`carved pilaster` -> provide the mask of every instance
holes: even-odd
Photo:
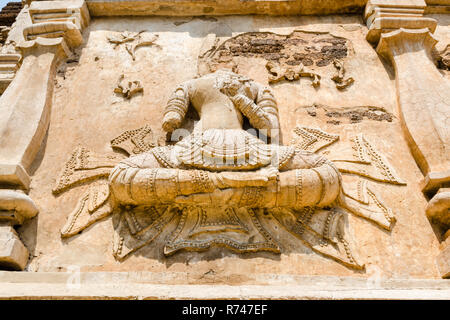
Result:
[[[437,41],[432,34],[436,27],[436,20],[422,16],[426,5],[424,0],[399,0],[395,1],[379,0],[370,0],[366,6],[365,17],[369,29],[367,40],[377,45],[377,52],[392,63],[395,69],[398,107],[403,132],[412,154],[424,177],[422,184],[423,191],[430,200],[426,211],[429,218],[447,228],[450,226],[450,205],[449,192],[443,192],[450,184],[450,82],[439,72],[434,63],[431,53]],[[450,270],[441,270],[443,276],[448,275]]]
[[[28,171],[41,145],[49,125],[55,72],[58,63],[70,54],[70,50],[82,44],[81,30],[89,24],[89,15],[86,5],[83,0],[74,1],[40,1],[32,2],[28,10],[32,23],[23,27],[23,41],[19,42],[16,47],[21,51],[23,59],[22,64],[16,75],[0,98],[0,109],[3,113],[0,122],[0,221],[9,221],[9,217],[19,217],[14,219],[13,225],[21,224],[23,219],[32,217],[37,214],[37,209],[32,200],[26,195],[31,180]],[[22,260],[15,263],[8,261],[24,254],[16,255],[12,253],[10,258],[0,256],[0,267],[3,260],[8,265],[22,270],[25,265]],[[24,251],[18,246],[14,246],[15,250]],[[9,239],[15,236],[9,233]],[[0,56],[0,69],[2,60]]]

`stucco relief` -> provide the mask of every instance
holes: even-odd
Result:
[[[107,37],[107,40],[112,44],[114,48],[122,47],[122,45],[131,57],[133,61],[136,60],[136,50],[140,47],[150,46],[154,46],[158,47],[160,46],[154,42],[160,37],[156,34],[151,34],[145,31],[135,32],[131,32],[125,31],[118,34],[113,34]]]
[[[54,192],[58,193],[80,184],[91,183],[61,231],[63,237],[73,236],[100,219],[112,214],[114,230],[114,256],[120,261],[143,246],[151,245],[165,228],[172,230],[162,249],[166,256],[181,250],[205,250],[213,246],[222,246],[240,253],[263,251],[283,253],[283,243],[272,227],[276,225],[285,229],[314,251],[331,258],[351,268],[361,269],[364,265],[359,259],[349,228],[347,215],[351,213],[373,222],[390,231],[396,216],[381,200],[370,180],[399,185],[405,184],[386,159],[361,135],[354,137],[352,146],[342,146],[350,150],[325,157],[319,151],[339,142],[339,135],[327,133],[317,128],[299,127],[294,129],[295,136],[290,145],[279,145],[278,106],[270,89],[246,77],[227,70],[221,69],[181,84],[175,88],[165,108],[162,129],[172,135],[172,142],[162,145],[149,126],[127,131],[111,141],[112,148],[130,156],[126,159],[122,154],[101,155],[81,147],[75,150],[63,169]],[[189,108],[194,108],[201,117],[191,132],[180,127]],[[243,129],[244,116],[253,127],[250,132]]]

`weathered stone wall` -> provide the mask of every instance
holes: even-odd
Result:
[[[19,228],[19,232],[32,257],[26,270],[34,272],[62,271],[74,265],[80,266],[82,271],[148,271],[166,273],[185,272],[186,279],[174,278],[173,283],[202,283],[207,282],[237,284],[249,282],[249,275],[267,274],[324,275],[393,278],[441,278],[434,260],[439,251],[439,242],[424,212],[426,202],[419,185],[422,175],[411,155],[401,130],[397,108],[393,68],[378,56],[366,39],[367,28],[359,15],[318,17],[270,17],[266,16],[94,18],[83,33],[84,43],[57,69],[49,129],[31,170],[34,174],[29,195],[39,208],[39,215]],[[390,232],[371,222],[355,216],[349,216],[349,225],[360,260],[366,266],[365,270],[352,270],[309,249],[273,221],[264,226],[284,242],[282,254],[258,253],[237,254],[222,248],[214,248],[204,252],[181,252],[166,258],[162,252],[163,239],[173,233],[173,228],[165,229],[152,244],[140,249],[120,263],[112,255],[112,223],[110,217],[100,221],[73,238],[61,239],[60,231],[81,196],[87,189],[87,182],[57,196],[52,193],[60,171],[77,145],[99,153],[114,155],[109,142],[125,131],[149,125],[158,141],[163,145],[167,137],[161,128],[164,106],[173,88],[181,82],[194,78],[198,71],[199,57],[216,42],[220,44],[243,33],[251,33],[261,45],[260,54],[245,54],[238,50],[233,63],[238,72],[264,84],[269,84],[268,61],[281,62],[266,55],[294,50],[283,40],[295,31],[299,39],[306,39],[301,48],[310,47],[311,58],[304,49],[299,59],[310,72],[320,75],[320,86],[312,86],[312,78],[303,76],[298,80],[282,80],[270,84],[278,103],[283,144],[289,144],[295,136],[293,131],[297,126],[314,127],[340,137],[338,143],[320,151],[328,158],[346,152],[352,153],[352,138],[362,133],[367,141],[384,156],[407,185],[394,185],[384,182],[370,181],[385,206],[391,208],[396,219]],[[107,37],[118,37],[123,31],[136,32],[144,31],[159,36],[153,44],[136,48],[134,60],[123,44],[115,46]],[[340,90],[333,78],[338,69],[331,63],[318,63],[317,53],[335,52],[343,60],[345,71],[343,81],[351,77],[354,81]],[[143,90],[128,98],[114,91],[121,74],[130,81],[139,80]],[[448,38],[447,16],[436,16],[439,22],[436,37]],[[281,59],[284,67],[295,67],[296,63],[285,63],[296,59]],[[331,43],[317,40],[342,39]],[[271,32],[269,38],[262,35]]]

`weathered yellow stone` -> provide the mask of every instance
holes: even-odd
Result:
[[[20,63],[6,66],[12,80],[0,99],[0,157],[0,222],[17,224],[20,238],[3,244],[3,261],[14,261],[15,268],[24,269],[23,278],[0,272],[0,288],[11,278],[8,290],[0,291],[1,298],[33,297],[184,298],[405,298],[424,297],[445,298],[450,257],[445,240],[449,223],[450,81],[446,54],[450,38],[448,14],[427,14],[430,0],[377,0],[363,1],[243,1],[132,1],[70,1],[34,1],[23,9],[8,36],[8,47],[0,52],[0,60],[14,53]],[[65,271],[87,279],[78,291],[64,294]],[[121,295],[114,291],[99,279],[120,276]],[[317,281],[332,284],[322,292],[301,281]],[[345,291],[334,291],[335,279],[345,279]],[[140,279],[129,280],[134,273],[146,274]],[[432,6],[447,5],[434,0]],[[261,291],[253,285],[269,287]],[[29,262],[26,246],[33,257]]]

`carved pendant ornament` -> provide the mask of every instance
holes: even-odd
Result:
[[[358,259],[349,229],[348,214],[354,214],[374,222],[389,231],[395,218],[391,210],[382,202],[370,180],[394,184],[404,184],[384,157],[361,134],[354,139],[354,156],[344,159],[337,157],[332,162],[318,152],[339,141],[339,137],[314,128],[298,127],[294,130],[296,138],[287,146],[276,144],[279,132],[278,108],[271,90],[248,78],[229,71],[220,70],[178,85],[173,92],[164,111],[163,129],[175,136],[189,108],[193,108],[202,116],[191,133],[172,145],[160,146],[148,126],[127,131],[111,141],[111,146],[128,154],[128,158],[95,154],[81,147],[75,150],[63,169],[54,192],[59,193],[82,183],[91,182],[61,232],[63,237],[73,236],[95,222],[109,215],[113,215],[114,237],[113,255],[120,261],[140,248],[153,244],[165,229],[172,230],[161,248],[166,256],[182,250],[202,251],[214,246],[222,246],[239,253],[265,251],[277,254],[284,251],[283,240],[275,234],[280,226],[314,251],[352,268],[361,269],[365,266]],[[244,117],[272,143],[265,141],[242,129]]]

